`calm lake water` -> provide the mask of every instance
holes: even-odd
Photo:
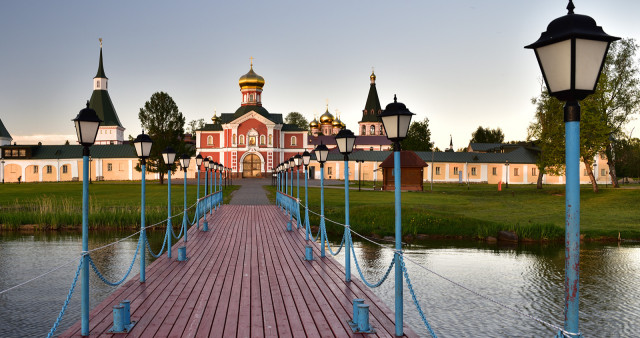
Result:
[[[563,309],[564,249],[558,244],[531,244],[514,247],[500,247],[472,241],[453,241],[439,240],[424,242],[406,249],[406,255],[428,268],[488,297],[559,326],[563,324]],[[581,249],[581,279],[580,328],[586,337],[631,337],[640,332],[640,245],[584,243]],[[458,287],[407,261],[407,266],[414,288],[432,326],[439,337],[525,337],[552,336],[555,332],[529,318],[500,307],[489,301]],[[0,295],[0,337],[46,336],[55,320],[65,299],[77,267],[77,261],[33,282]],[[81,247],[81,235],[74,233],[26,234],[0,233],[0,291],[39,275],[80,255]],[[121,277],[127,269],[135,252],[137,236],[91,255],[112,281]],[[363,243],[356,243],[356,250],[363,272],[370,282],[381,277],[393,256],[391,248],[383,248]],[[405,321],[422,336],[428,335],[405,286]],[[61,333],[80,318],[80,288],[79,284],[57,333]],[[95,306],[116,288],[106,286],[91,272],[91,305]],[[113,232],[91,235],[90,249],[115,241],[129,234]],[[390,308],[394,308],[393,276],[375,291]],[[161,245],[164,232],[157,231],[149,236],[155,251]],[[138,273],[139,262],[135,262],[130,278]],[[354,266],[351,274],[358,276]],[[344,262],[344,257],[340,254],[338,260]]]

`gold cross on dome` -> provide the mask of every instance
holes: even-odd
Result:
[[[251,68],[253,64],[253,59],[255,58],[251,57],[250,56]]]
[[[101,49],[102,47],[102,38],[99,38],[100,46]]]

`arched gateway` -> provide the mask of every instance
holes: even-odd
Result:
[[[245,178],[262,177],[261,169],[262,165],[261,160],[259,156],[255,154],[250,154],[245,156],[243,160],[243,170],[242,177]]]

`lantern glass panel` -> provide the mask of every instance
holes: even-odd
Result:
[[[546,46],[540,47],[535,50],[538,56],[545,77],[549,86],[548,90],[553,93],[571,89],[571,40],[565,40],[560,42],[554,43]]]
[[[99,127],[100,122],[75,120],[76,131],[77,133],[78,139],[81,144],[93,144],[95,141]]]
[[[399,125],[398,132],[399,133],[398,137],[402,139],[406,137],[410,124],[412,117],[412,115],[400,115],[398,118]]]
[[[383,116],[381,117],[386,134],[389,139],[394,139],[398,137],[398,116],[396,115],[390,115],[388,116]]]
[[[580,39],[576,39],[576,89],[581,90],[594,90],[600,73],[600,68],[606,55],[609,43],[605,41],[599,41]]]

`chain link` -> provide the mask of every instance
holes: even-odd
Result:
[[[161,256],[164,251],[165,246],[167,243],[167,233],[165,233],[165,237],[160,251],[157,255],[153,253],[152,248],[151,250],[150,244],[148,240],[145,235],[145,240],[148,251],[154,258],[157,258]]]
[[[66,299],[58,316],[50,331],[47,336],[47,338],[52,337],[61,322],[63,316],[68,306],[78,280],[79,275],[83,264],[83,256],[81,256],[79,264],[77,269],[71,286]]]
[[[402,252],[400,251],[396,251],[395,255],[398,255],[401,265],[404,276],[407,283],[407,286],[410,292],[411,296],[421,318],[427,329],[433,338],[437,338],[437,337],[426,318],[426,317],[418,301],[416,296],[410,279],[404,262]]]
[[[351,237],[349,234],[349,239],[351,243],[351,248],[353,259],[355,263],[358,272],[361,278],[361,279],[365,284],[366,285],[371,288],[376,288],[383,284],[386,280],[390,274],[391,270],[395,263],[395,259],[392,259],[390,264],[387,270],[382,278],[376,283],[371,283],[367,281],[359,265]]]
[[[138,253],[140,249],[140,241],[139,239],[134,256],[130,265],[127,271],[123,277],[119,281],[115,282],[109,282],[100,272],[93,261],[90,255],[88,255],[88,259],[91,266],[96,275],[106,284],[110,286],[117,286],[123,283],[130,273],[131,272],[137,257]]]

